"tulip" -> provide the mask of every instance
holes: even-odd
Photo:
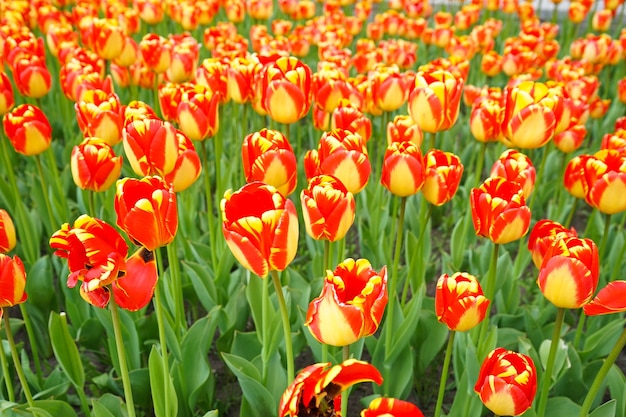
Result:
[[[133,120],[127,123],[122,132],[125,153],[130,164],[133,170],[136,174],[141,176],[158,175],[164,177],[174,170],[178,154],[178,140],[176,136],[176,129],[168,122],[164,122],[155,118]]]
[[[247,58],[236,58],[230,62],[226,69],[227,79],[228,96],[235,102],[239,104],[250,102],[254,93],[252,88],[253,78],[255,72],[255,68],[262,65],[258,60],[251,57]]]
[[[601,150],[587,159],[584,169],[585,176],[583,186],[586,192],[585,198],[588,204],[606,214],[614,214],[626,211],[626,156],[615,150]]]
[[[371,401],[367,409],[362,410],[360,417],[424,417],[424,416],[417,406],[409,402],[392,398],[380,397]]]
[[[528,250],[531,252],[533,261],[536,267],[540,269],[545,255],[554,243],[556,241],[562,238],[571,237],[577,237],[577,233],[574,228],[568,229],[563,226],[559,223],[551,220],[544,219],[536,223],[531,231],[528,241]]]
[[[519,184],[522,188],[524,194],[524,198],[528,199],[533,189],[536,176],[536,171],[529,157],[522,153],[512,149],[509,149],[502,154],[499,159],[495,161],[490,174],[491,177],[502,177]]]
[[[307,151],[304,158],[305,172],[308,179],[321,174],[331,175],[339,179],[351,193],[356,194],[364,188],[368,181],[371,169],[366,146],[364,141],[360,135],[342,129],[338,129],[331,132],[325,132],[322,136],[317,150]]]
[[[163,178],[167,183],[172,185],[174,192],[179,192],[184,190],[191,186],[199,177],[202,171],[202,167],[200,159],[191,140],[181,132],[177,130],[176,134],[178,141],[178,150],[176,162],[174,169]]]
[[[176,234],[178,226],[176,195],[171,187],[158,177],[146,177],[142,179],[125,178],[117,182],[116,186],[115,209],[117,216],[116,225],[125,231],[133,242],[144,247],[150,251],[166,245],[172,242]]]
[[[296,157],[288,140],[282,133],[264,128],[260,131],[247,135],[242,146],[242,154],[244,174],[247,182],[260,181],[273,186],[285,197],[289,196],[296,188],[297,180]]]
[[[44,113],[37,107],[27,104],[23,104],[16,107],[10,112],[5,114],[3,118],[3,123],[5,132],[9,140],[17,152],[24,155],[29,156],[37,155],[45,151],[50,145],[51,141],[52,129],[48,120]]]
[[[130,257],[126,261],[126,274],[118,278],[111,286],[111,290],[115,303],[122,308],[131,311],[136,311],[146,306],[152,298],[158,281],[158,272],[154,254],[142,246]]]
[[[308,187],[301,192],[301,201],[304,220],[307,233],[315,240],[327,240],[333,242],[343,238],[353,223],[355,216],[355,198],[338,179],[329,175],[320,175],[310,179]]]
[[[6,73],[0,71],[0,116],[2,116],[11,110],[15,104],[13,91],[11,83]]]
[[[51,85],[51,76],[46,66],[45,59],[35,56],[30,56],[19,59],[14,65],[13,73],[15,84],[20,94],[24,96],[37,99],[42,97],[50,91]]]
[[[345,100],[356,105],[356,107],[361,107],[362,98],[360,93],[353,85],[348,82],[345,72],[337,67],[328,65],[329,68],[324,67],[313,75],[312,80],[312,90],[316,106],[322,109],[326,112],[331,113]]]
[[[423,138],[423,133],[418,125],[413,120],[410,116],[404,115],[399,115],[394,117],[393,121],[388,123],[387,128],[387,143],[389,147],[392,142],[399,142],[408,141],[414,143],[418,148],[422,146]]]
[[[572,160],[570,160],[566,166],[563,179],[565,189],[572,195],[577,198],[585,198],[586,194],[585,169],[587,161],[592,156],[588,155],[575,156]]]
[[[346,346],[362,338],[374,334],[378,328],[388,299],[387,288],[387,274],[385,266],[379,273],[373,270],[370,263],[365,259],[356,260],[348,258],[337,266],[334,272],[328,269],[321,294],[310,303],[305,322],[315,339],[323,343],[335,346]]]
[[[220,104],[229,101],[228,90],[228,83],[226,69],[226,65],[216,58],[208,58],[203,60],[202,64],[197,70],[195,76],[195,84],[206,87],[214,95],[218,95]]]
[[[620,102],[624,104],[626,104],[626,77],[624,77],[618,81],[617,88],[617,92],[618,92],[617,96]]]
[[[141,55],[147,67],[154,72],[158,74],[164,73],[170,66],[172,61],[171,44],[167,39],[153,33],[149,33],[143,37],[139,44]]]
[[[263,278],[272,270],[283,271],[294,258],[297,250],[298,230],[297,214],[294,204],[283,196],[272,186],[259,182],[253,182],[243,186],[240,190],[234,192],[227,190],[221,203],[222,218],[223,220],[222,229],[228,246],[237,260],[247,269]]]
[[[553,139],[556,146],[561,152],[566,153],[570,153],[580,148],[587,134],[587,130],[584,124],[575,124],[564,131],[555,135]]]
[[[9,253],[16,245],[16,233],[13,221],[7,211],[0,209],[0,254]]]
[[[190,140],[203,140],[216,134],[219,128],[219,101],[220,95],[212,92],[209,88],[199,84],[190,89],[183,92],[178,108],[178,123],[180,128]]]
[[[158,91],[159,105],[163,120],[173,123],[177,121],[178,113],[178,107],[181,101],[182,96],[187,84],[177,84],[169,82],[159,86]]]
[[[26,275],[23,264],[20,258],[16,256],[12,258],[4,254],[0,254],[0,308],[11,307],[15,305],[20,304],[26,301],[27,295],[25,291],[26,279]]]
[[[594,242],[589,239],[581,239],[574,236],[557,239],[544,256],[537,281],[540,289],[544,296],[558,308],[580,308],[590,301],[597,287],[599,276],[599,269],[598,250]]]
[[[183,35],[175,35],[176,37],[170,35],[170,38],[173,42],[171,63],[166,72],[167,79],[174,83],[179,83],[191,81],[195,75],[199,58],[199,45],[194,37]]]
[[[415,194],[421,189],[424,184],[425,178],[425,172],[424,161],[419,148],[410,142],[393,142],[387,149],[384,157],[381,175],[381,184],[393,194],[401,197],[405,197]]]
[[[529,356],[501,348],[497,348],[490,353],[482,364],[477,382],[474,388],[475,392],[479,395],[484,405],[495,414],[501,416],[516,416],[522,414],[531,407],[536,393],[537,385],[537,378],[535,365]]]
[[[458,189],[464,168],[458,156],[451,153],[435,149],[431,149],[424,155],[425,175],[424,184],[422,188],[422,194],[427,201],[436,206],[440,206],[451,200]]]
[[[159,0],[133,0],[133,8],[137,9],[139,13],[140,18],[145,22],[150,25],[155,25],[163,20],[164,16],[164,4]]]
[[[114,93],[108,94],[101,90],[89,90],[82,94],[81,98],[75,105],[76,115],[79,128],[85,137],[94,136],[102,139],[111,146],[118,144],[122,140],[123,109],[118,96]]]
[[[435,297],[435,309],[438,321],[445,324],[452,331],[468,331],[480,323],[485,317],[490,302],[484,295],[482,289],[475,276],[466,273],[456,273],[450,277],[444,273],[437,281]]]
[[[335,403],[340,403],[340,393],[356,383],[370,381],[380,385],[383,379],[378,370],[371,364],[353,359],[349,359],[332,367],[330,363],[319,363],[305,367],[296,377],[282,395],[278,411],[278,417],[297,417],[305,415],[312,416],[336,415]]]
[[[470,131],[476,140],[482,143],[500,140],[501,136],[501,124],[504,113],[501,105],[499,101],[489,97],[485,97],[473,102],[470,117]]]
[[[105,19],[93,19],[90,24],[89,31],[90,38],[89,45],[98,56],[106,60],[112,60],[117,58],[122,54],[125,43],[125,35],[123,29],[113,21]]]
[[[622,280],[619,280],[610,282],[603,288],[599,291],[595,298],[587,304],[582,307],[587,316],[592,316],[617,313],[626,311],[626,304],[624,295],[626,294],[626,281]]]
[[[502,123],[502,134],[516,147],[527,149],[537,148],[543,146],[554,136],[556,127],[556,119],[554,111],[558,98],[555,94],[546,84],[529,81],[525,81],[513,87],[509,86],[505,90],[505,98],[504,117]]]
[[[526,206],[522,188],[516,183],[500,177],[487,179],[479,188],[473,188],[470,197],[473,224],[477,235],[487,237],[497,244],[504,244],[519,239],[527,233],[529,227],[531,214],[530,209]]]
[[[604,135],[601,144],[601,149],[612,149],[617,151],[622,154],[626,155],[626,128],[615,129],[617,130],[613,133],[608,133]],[[622,119],[626,120],[626,116]]]
[[[83,214],[75,221],[73,227],[66,223],[62,225],[61,229],[54,233],[50,239],[50,246],[55,250],[55,255],[68,260],[69,273],[67,281],[68,288],[72,288],[81,280],[81,294],[87,294],[109,285],[126,272],[126,263],[125,259],[128,251],[128,247],[124,239],[113,227],[101,220]]]
[[[429,72],[420,72],[416,75],[414,88],[409,95],[408,104],[409,115],[420,127],[422,131],[433,133],[451,128],[457,120],[458,116],[464,81],[455,77],[448,71],[436,69]]]
[[[360,135],[366,143],[370,140],[372,128],[371,120],[361,111],[348,101],[344,99],[340,101],[337,107],[332,111],[330,123],[331,123],[330,130],[343,129]]]
[[[74,147],[71,154],[70,163],[73,180],[78,187],[96,192],[105,191],[118,179],[121,172],[123,160],[121,156],[116,156],[111,146],[106,142],[99,138],[86,138],[81,144]]]
[[[308,113],[312,99],[311,85],[312,73],[309,67],[294,57],[281,57],[273,63],[266,65],[262,71],[260,78],[260,84],[261,102],[264,109],[271,118],[277,122],[286,124],[295,122],[303,117]]]
[[[408,96],[410,80],[402,74],[396,66],[379,66],[370,72],[369,78],[371,85],[373,98],[375,105],[383,111],[391,112],[396,110],[406,103]]]

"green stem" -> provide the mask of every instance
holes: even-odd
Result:
[[[435,149],[436,139],[436,132],[432,132],[431,134],[430,132],[430,136],[429,149]]]
[[[588,238],[589,236],[589,234],[592,228],[594,217],[596,214],[596,213],[598,210],[594,208],[589,216],[587,220],[587,223],[583,236]]]
[[[476,343],[480,346],[484,340],[488,329],[491,308],[494,303],[495,292],[495,281],[498,257],[500,244],[494,244],[487,282],[485,289],[485,296],[490,302],[487,308],[484,320],[480,323],[479,336]]]
[[[398,219],[398,225],[396,233],[396,238],[393,262],[389,283],[389,293],[387,309],[387,318],[385,334],[385,345],[387,352],[391,351],[393,344],[393,329],[395,304],[397,296],[396,292],[397,284],[397,279],[402,243],[403,228],[407,197],[401,197],[400,203],[401,201]]]
[[[578,349],[580,341],[583,331],[586,319],[586,315],[581,310],[579,319],[573,343],[573,348]]]
[[[290,326],[289,317],[285,300],[282,289],[281,283],[278,274],[277,270],[273,270],[269,273],[271,274],[277,297],[280,310],[285,340],[285,347],[287,359],[287,383],[290,384],[294,378],[294,360]]]
[[[533,206],[535,201],[536,201],[538,192],[541,188],[541,182],[543,175],[548,154],[549,154],[553,147],[553,141],[551,141],[545,146],[544,146],[542,158],[539,168],[536,172],[536,177],[534,189],[533,193],[530,197],[530,201],[528,202],[528,206],[532,213]]]
[[[157,318],[158,331],[159,335],[159,342],[161,350],[163,372],[164,378],[169,378],[169,374],[170,376],[166,336],[166,332],[165,313],[161,297],[161,288],[164,283],[157,283],[155,290],[154,301],[154,306]],[[160,276],[163,277],[163,262],[159,247],[154,252],[156,256]],[[169,411],[169,396],[164,394],[164,409]],[[166,383],[164,379],[163,383],[165,387]]]
[[[626,330],[625,328],[615,345],[605,360],[594,380],[585,398],[580,410],[579,417],[587,417],[593,403],[601,387],[604,383],[607,375],[626,343]]]
[[[262,279],[262,319],[261,328],[262,334],[261,338],[263,343],[263,351],[262,358],[263,364],[262,377],[264,384],[267,382],[268,362],[268,357],[270,355],[264,352],[269,348],[270,341],[269,328],[270,321],[269,318],[269,306],[270,302],[269,295],[269,283],[267,279]]]
[[[45,152],[47,157],[48,168],[51,174],[53,180],[52,183],[55,188],[55,192],[59,196],[64,196],[65,194],[62,186],[56,161],[52,148],[53,147],[49,147]],[[61,218],[65,219],[68,217],[67,210],[67,205],[65,197],[60,199]]]
[[[331,263],[331,242],[328,240],[324,240],[324,245],[323,264],[322,271],[323,269],[322,278],[325,279],[326,274],[326,270],[332,270]],[[328,362],[328,352],[329,348],[326,343],[322,343],[321,350],[322,362],[324,363]]]
[[[223,180],[221,176],[221,170],[222,148],[222,135],[223,129],[219,129],[215,135],[213,139],[214,148],[215,154],[215,166],[216,188],[216,206],[219,207],[223,191],[220,187]]]
[[[153,108],[156,114],[160,117],[162,116],[158,94],[159,74],[155,73],[154,85],[153,90]]]
[[[342,416],[348,416],[348,400],[350,393],[350,388],[349,388],[342,394],[341,401],[341,408]],[[342,347],[342,358],[343,362],[344,362],[350,359],[350,345],[347,345]]]
[[[178,329],[184,334],[187,328],[185,317],[184,304],[184,300],[182,288],[182,284],[179,265],[177,253],[176,238],[167,246],[168,263],[170,270],[170,277],[171,284],[170,288],[172,288],[173,292],[172,296],[174,300],[174,314]]]
[[[610,213],[606,215],[604,231],[602,238],[601,244],[599,248],[599,256],[601,260],[603,256],[605,259],[607,255],[605,252],[608,239],[610,226],[611,217]]]
[[[39,175],[40,182],[42,189],[45,202],[46,210],[48,215],[48,219],[50,223],[50,233],[54,232],[55,226],[55,222],[50,201],[50,199],[41,162],[40,155],[36,155],[34,159],[35,159],[36,164]]]
[[[125,349],[118,308],[115,302],[111,301],[109,304],[118,356],[120,369],[127,408],[128,417],[135,417],[135,410],[133,397],[127,364]]]
[[[549,354],[546,365],[546,369],[544,373],[544,377],[538,402],[537,417],[544,417],[547,404],[548,395],[551,383],[551,377],[554,365],[557,350],[559,342],[562,325],[564,320],[565,310],[564,308],[558,308]]]
[[[10,348],[15,368],[23,390],[25,396],[30,407],[34,407],[33,398],[25,376],[15,344],[13,336],[11,331],[10,324],[9,312],[7,307],[2,307],[2,314],[4,318],[5,331]]]
[[[4,353],[4,349],[0,340],[0,361],[2,368],[9,401],[11,402],[15,402],[15,394],[12,379],[9,371],[7,359]]]
[[[428,223],[430,220],[433,205],[429,204],[428,203],[425,217],[423,221],[420,222],[422,226],[419,237],[416,250],[416,256],[418,260],[418,277],[419,281],[416,288],[418,288],[422,285],[423,281],[425,265],[423,264],[422,249],[422,242],[425,236],[425,232],[427,228]],[[401,299],[401,304],[404,308],[408,293],[409,283],[410,279],[406,279],[404,283]]]
[[[481,151],[479,154],[475,171],[476,178],[475,180],[475,184],[474,188],[478,188],[481,183],[482,173],[485,157],[487,146],[487,142],[483,142],[481,147]]]
[[[215,275],[217,275],[218,264],[215,251],[214,238],[214,228],[213,203],[213,197],[209,175],[209,164],[206,140],[202,142],[202,147],[204,163],[204,170],[203,175],[205,184],[206,202],[207,205],[209,244],[211,248],[211,257],[212,267]]]
[[[577,206],[580,199],[576,198],[575,198],[571,208],[568,216],[564,224],[564,227],[569,228],[573,219],[573,217],[577,209]]]
[[[30,345],[38,381],[42,382],[43,378],[42,373],[37,344],[35,334],[29,314],[24,304],[20,304],[19,306],[25,326]]]
[[[88,206],[89,214],[94,217],[99,217],[97,213],[96,212],[95,207],[94,196],[95,192],[91,190],[86,190],[88,199]]]
[[[456,332],[451,330],[448,340],[441,376],[438,396],[437,399],[437,404],[436,404],[434,417],[440,417],[441,415],[446,384],[448,373],[449,366],[451,361],[451,357],[453,348],[454,339]]]

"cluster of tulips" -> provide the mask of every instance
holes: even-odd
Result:
[[[46,269],[49,283],[61,276],[87,304],[76,308],[73,292],[62,291],[70,319],[99,320],[108,337],[109,360],[122,382],[125,416],[152,415],[138,405],[138,361],[147,362],[151,408],[157,417],[198,415],[209,381],[208,353],[217,328],[223,336],[219,354],[242,386],[241,415],[348,416],[349,387],[363,381],[377,384],[360,417],[421,417],[428,404],[414,393],[412,372],[431,362],[447,338],[434,414],[511,416],[577,413],[581,416],[625,416],[624,398],[600,405],[607,376],[626,342],[626,330],[611,338],[604,362],[584,375],[592,381],[581,405],[563,409],[548,397],[565,371],[563,355],[577,355],[588,317],[626,312],[626,281],[617,279],[624,266],[626,206],[626,117],[620,117],[626,103],[624,1],[570,2],[568,22],[558,23],[557,4],[552,22],[542,22],[532,3],[513,0],[462,3],[436,12],[428,1],[195,0],[173,1],[17,0],[0,4],[0,96],[2,171],[0,222],[0,306],[16,379],[1,353],[4,387],[0,409],[12,413],[76,415],[66,401],[46,396],[33,310],[27,308],[28,275]],[[86,416],[116,415],[110,398],[88,398],[77,333],[55,312],[44,311],[54,355],[79,398],[73,406]],[[519,280],[531,259],[536,268],[537,305],[556,316],[546,348],[507,342],[505,310],[519,307]],[[9,308],[18,304],[38,376],[29,369],[26,349],[21,356],[12,334]],[[154,318],[156,330],[144,342],[152,348],[141,361],[135,322]],[[426,323],[434,315],[432,352],[427,358],[428,333],[417,352],[418,323]],[[441,265],[431,253],[437,227],[450,238],[450,251],[441,250]],[[517,241],[516,259],[500,278],[504,250]],[[444,405],[450,364],[454,364],[455,402]],[[475,266],[472,250],[491,257],[488,265],[472,274],[462,270]],[[296,370],[296,358],[300,354],[313,363]],[[248,304],[228,304],[239,293]],[[429,273],[440,278],[428,287]],[[493,162],[485,179],[485,161]],[[300,205],[291,199],[298,189]]]

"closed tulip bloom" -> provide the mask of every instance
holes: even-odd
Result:
[[[621,102],[626,105],[626,77],[624,77],[618,81],[617,88],[617,96],[620,102]]]
[[[409,402],[393,398],[380,397],[371,401],[367,409],[362,410],[360,417],[424,417],[424,416],[417,406]]]
[[[359,134],[365,142],[368,142],[371,136],[372,127],[370,119],[360,110],[346,100],[341,100],[338,106],[333,111],[331,115],[330,126],[331,130],[342,129]]]
[[[587,130],[584,124],[575,124],[564,131],[555,135],[553,139],[556,146],[561,152],[566,153],[570,153],[580,148],[587,134]]]
[[[331,175],[339,179],[351,193],[355,194],[361,191],[367,184],[371,170],[371,166],[364,140],[357,134],[342,129],[338,129],[331,132],[325,132],[320,139],[318,150],[311,150],[306,153],[304,158],[305,172],[308,179],[321,174]]]
[[[272,16],[273,12],[273,0],[246,0],[246,8],[250,17],[257,20],[267,20]]]
[[[556,119],[554,111],[558,98],[554,92],[546,84],[529,81],[525,81],[515,86],[505,88],[505,101],[504,116],[502,124],[502,131],[505,137],[516,147],[524,149],[531,149],[543,146],[554,136],[556,127]]]
[[[387,128],[387,143],[389,147],[394,142],[401,142],[408,141],[414,143],[418,148],[422,146],[423,138],[423,133],[418,125],[413,120],[410,116],[404,115],[399,115],[394,117],[393,121],[388,123]]]
[[[601,289],[593,300],[582,307],[586,315],[591,316],[618,313],[626,311],[626,281],[622,280],[616,280],[608,283],[605,287]]]
[[[80,100],[75,105],[76,115],[79,128],[85,137],[94,136],[102,139],[111,146],[118,144],[122,138],[123,115],[124,111],[118,96],[114,93],[107,93],[101,90],[88,90],[82,96]]]
[[[537,385],[536,369],[533,361],[529,356],[500,348],[496,348],[487,357],[482,364],[474,390],[479,396],[484,405],[495,414],[501,416],[516,416],[522,414],[531,407],[536,393]]]
[[[163,20],[164,16],[164,4],[159,0],[133,0],[133,8],[137,9],[139,13],[140,18],[145,22],[150,25],[155,25]]]
[[[11,110],[15,104],[13,91],[12,86],[7,74],[3,72],[0,72],[0,116],[2,116]]]
[[[598,248],[591,239],[582,239],[575,237],[566,237],[556,240],[544,256],[537,281],[538,286],[545,297],[557,307],[574,309],[582,307],[591,300],[598,284],[599,271]]]
[[[343,238],[353,223],[355,216],[355,201],[354,197],[337,178],[329,175],[320,175],[309,180],[308,187],[301,192],[301,201],[306,231],[315,240],[328,240],[333,242]]]
[[[16,245],[16,233],[13,221],[7,211],[0,209],[0,253],[7,253],[11,251]]]
[[[459,157],[451,153],[435,149],[431,149],[424,155],[425,175],[424,184],[421,191],[424,197],[427,201],[436,206],[440,206],[451,200],[458,189],[462,176],[464,168]]]
[[[192,80],[196,71],[199,58],[199,48],[200,46],[193,37],[183,35],[183,39],[177,39],[172,49],[172,59],[170,65],[166,71],[167,79],[175,83],[187,82]]]
[[[91,137],[85,139],[81,144],[74,147],[71,154],[70,163],[73,180],[78,187],[96,192],[105,191],[119,178],[121,172],[123,160],[121,156],[116,156],[111,146],[100,138]]]
[[[435,299],[435,310],[438,321],[444,324],[452,331],[468,331],[480,323],[485,317],[488,306],[490,302],[484,295],[482,288],[475,277],[467,273],[462,273],[458,272],[450,276],[444,274],[438,279],[436,288]]]
[[[90,39],[89,44],[99,57],[108,60],[112,60],[118,58],[122,53],[125,43],[125,34],[122,28],[118,26],[116,20],[102,19],[92,19],[89,31]]]
[[[222,220],[222,230],[228,246],[235,257],[245,267],[263,279],[272,270],[283,271],[291,262],[296,255],[298,236],[298,222],[296,210],[294,204],[283,196],[272,186],[259,182],[253,182],[243,186],[240,190],[234,192],[230,190],[226,192],[221,202]]]
[[[420,72],[416,75],[414,88],[411,92],[408,101],[408,111],[410,116],[420,127],[422,131],[433,133],[451,128],[457,120],[458,116],[464,81],[456,78],[448,71],[436,69],[429,72]]]
[[[285,197],[289,196],[295,189],[297,184],[297,173],[296,158],[288,139],[279,131],[264,129],[260,131],[247,135],[242,146],[242,157],[244,174],[247,182],[260,181],[273,186]]]
[[[540,268],[542,264],[544,256],[554,243],[556,240],[567,237],[577,237],[576,229],[568,229],[559,223],[551,220],[544,219],[536,223],[531,231],[528,242],[528,250],[531,252],[533,261],[536,267]]]
[[[260,81],[261,102],[264,109],[273,120],[283,124],[293,123],[305,116],[308,112],[312,101],[312,92],[311,88],[312,72],[308,66],[294,57],[281,57],[273,63],[268,64],[262,71]]]
[[[379,371],[371,364],[353,359],[350,359],[331,367],[331,363],[319,363],[305,367],[296,377],[280,398],[278,417],[287,417],[337,415],[340,409],[340,393],[354,384],[361,382],[374,382],[380,385],[384,381]]]
[[[15,305],[20,304],[26,301],[27,295],[25,291],[26,279],[26,275],[23,264],[20,258],[16,256],[12,258],[4,254],[0,254],[0,308],[11,307]]]
[[[177,130],[176,134],[178,141],[178,154],[174,169],[163,178],[167,183],[172,185],[174,192],[179,192],[185,190],[195,182],[199,177],[202,171],[202,165],[199,156],[196,151],[192,141],[181,132]]]
[[[487,179],[479,188],[473,188],[470,197],[473,224],[477,235],[488,238],[497,244],[504,244],[517,240],[526,234],[529,227],[531,215],[530,209],[526,205],[522,188],[516,183],[501,177]]]
[[[377,107],[384,111],[395,111],[405,104],[408,98],[410,79],[400,72],[397,66],[377,66],[369,75],[374,102]]]
[[[9,140],[12,144],[16,152],[27,156],[31,156],[39,154],[47,150],[51,143],[52,129],[46,115],[37,107],[27,104],[23,104],[16,107],[10,112],[5,114],[3,118],[3,123],[5,132]]]
[[[153,33],[149,33],[143,37],[139,44],[141,55],[147,67],[157,74],[162,74],[171,66],[172,59],[171,43],[165,38]]]
[[[190,140],[202,140],[214,136],[217,132],[219,128],[219,104],[220,96],[204,86],[200,85],[195,85],[193,89],[185,90],[181,96],[181,100],[178,106],[178,123],[181,130]]]
[[[470,131],[476,140],[482,143],[496,141],[500,139],[502,135],[501,130],[501,124],[504,113],[500,101],[486,97],[473,102],[470,118]]]
[[[528,199],[533,190],[536,176],[536,171],[529,157],[522,153],[512,149],[509,149],[502,154],[499,159],[495,161],[492,167],[490,177],[503,177],[520,185],[524,193],[524,198]]]
[[[587,161],[592,156],[583,154],[575,157],[570,160],[566,166],[563,179],[565,189],[572,195],[577,198],[586,198],[586,192],[585,169]]]
[[[584,171],[585,176],[584,183],[586,194],[585,198],[588,204],[606,214],[614,214],[626,211],[626,156],[618,151],[605,149],[598,152],[586,160]]]
[[[13,74],[15,84],[20,94],[24,96],[37,99],[43,97],[50,91],[51,85],[51,76],[44,59],[37,56],[29,56],[19,59],[14,63]]]
[[[50,239],[50,245],[55,251],[55,255],[68,260],[69,275],[67,281],[68,288],[73,288],[81,280],[81,293],[88,293],[109,285],[126,272],[126,263],[125,259],[128,251],[128,247],[123,237],[110,225],[101,220],[86,215],[82,215],[75,221],[73,227],[66,223],[62,225],[61,229],[54,233]]]
[[[133,242],[151,251],[171,243],[177,233],[178,221],[176,195],[171,187],[158,177],[145,177],[141,179],[127,178],[118,181],[116,186],[115,209],[117,216],[116,223],[120,229],[124,230]]]
[[[348,346],[361,338],[374,334],[378,328],[388,300],[387,287],[387,274],[385,266],[379,273],[374,270],[368,260],[364,259],[355,260],[348,258],[337,266],[334,272],[328,269],[321,295],[310,302],[305,323],[315,338],[322,343],[334,346]]]
[[[410,142],[393,142],[387,149],[384,157],[381,175],[381,184],[393,194],[402,197],[406,197],[415,194],[421,189],[424,184],[425,178],[425,172],[424,161],[419,148]]]
[[[158,88],[159,107],[160,107],[163,120],[167,121],[171,123],[177,121],[178,113],[178,109],[184,90],[187,88],[188,84],[179,84],[168,82],[164,84],[161,84]]]
[[[123,143],[126,156],[134,172],[138,175],[142,176],[157,175],[164,177],[173,171],[175,167],[178,155],[178,140],[176,134],[176,129],[169,123],[156,119],[149,118],[130,121],[123,129]]]

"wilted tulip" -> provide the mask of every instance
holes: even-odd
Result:
[[[591,300],[598,284],[599,272],[598,250],[594,242],[589,239],[582,239],[575,237],[566,237],[556,240],[544,256],[537,281],[538,286],[543,294],[551,303],[560,308],[569,308],[573,309],[582,307]]]
[[[121,172],[123,160],[121,156],[116,156],[112,148],[107,142],[102,139],[93,137],[89,137],[73,148],[70,159],[70,164],[72,175],[74,182],[78,187],[96,192],[105,191],[119,178]]]
[[[530,209],[526,205],[522,188],[516,183],[500,177],[487,179],[479,188],[473,188],[470,197],[473,224],[477,235],[487,237],[497,244],[505,244],[518,239],[526,234],[529,227],[531,215]]]
[[[116,186],[115,207],[117,218],[116,225],[125,231],[133,242],[144,247],[150,251],[166,245],[172,242],[176,234],[178,226],[178,215],[176,199],[176,195],[171,187],[158,177],[146,177],[142,179],[126,178],[118,181]]]
[[[247,135],[242,146],[242,155],[244,175],[247,182],[260,181],[273,186],[285,197],[289,196],[296,188],[297,180],[296,158],[288,139],[279,131],[264,129],[260,131]]]
[[[353,223],[355,216],[355,200],[353,196],[338,179],[329,175],[320,175],[310,179],[308,187],[301,192],[301,200],[304,220],[307,233],[315,240],[328,240],[333,242],[343,238]]]
[[[337,266],[334,272],[328,269],[321,295],[310,303],[305,323],[315,338],[322,343],[334,346],[345,346],[355,342],[376,332],[381,321],[388,298],[387,289],[387,277],[386,266],[379,272],[374,271],[369,261],[365,259],[356,260],[348,258]]]
[[[221,203],[222,221],[222,230],[228,246],[235,257],[245,267],[263,279],[272,270],[283,271],[294,258],[297,250],[298,232],[298,223],[296,210],[294,204],[283,196],[272,186],[259,182],[253,182],[243,186],[240,190],[234,192],[227,190]]]
[[[477,382],[473,388],[479,396],[484,405],[495,414],[501,416],[516,416],[522,414],[531,407],[536,393],[537,385],[536,369],[533,361],[529,356],[500,348],[496,348],[487,357],[481,367]]]

